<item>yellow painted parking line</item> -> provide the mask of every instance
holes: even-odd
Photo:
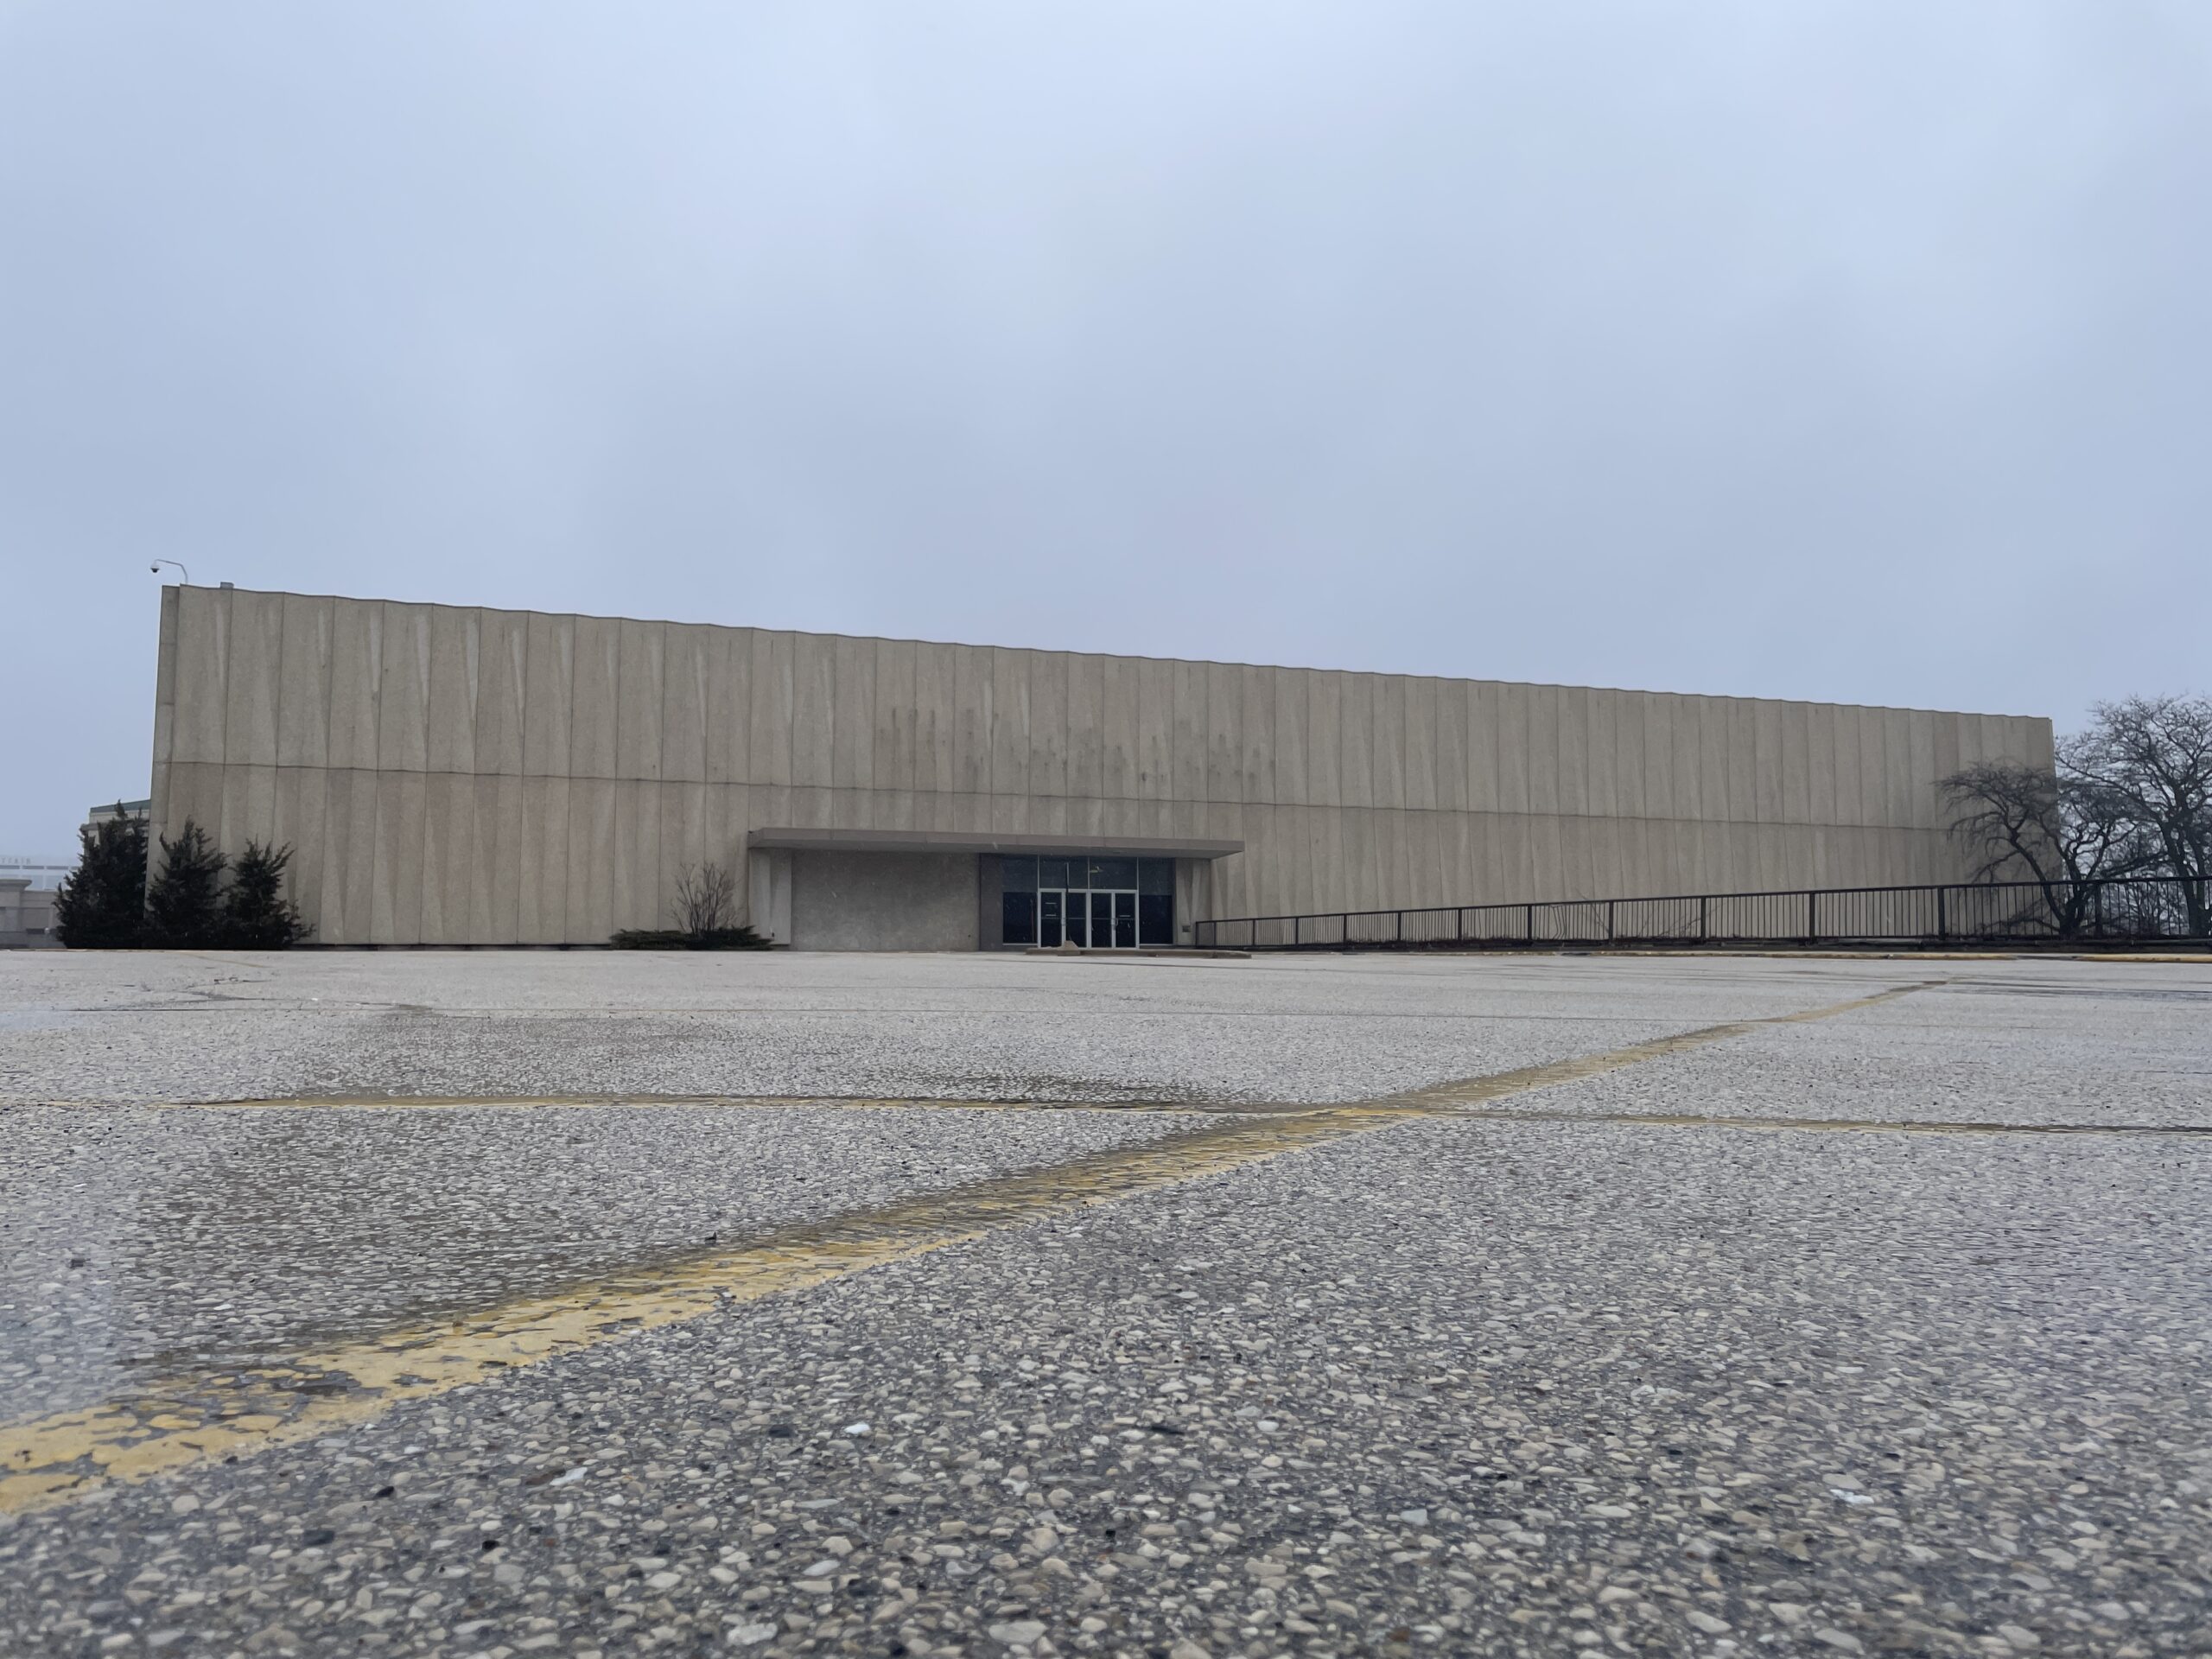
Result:
[[[509,1370],[784,1292],[804,1289],[863,1268],[920,1255],[1022,1223],[1203,1178],[1417,1118],[1464,1115],[1467,1107],[1716,1043],[1774,1020],[1750,1020],[1711,1027],[1595,1055],[1357,1104],[1224,1114],[1137,1147],[1096,1153],[1046,1170],[995,1179],[900,1204],[783,1230],[748,1245],[663,1261],[477,1311],[299,1354],[280,1364],[162,1379],[99,1404],[0,1427],[0,1514],[46,1507],[118,1480],[133,1481],[308,1439],[378,1416],[397,1403],[494,1380]],[[1911,985],[1779,1019],[1792,1021],[1829,1018],[1921,988]]]

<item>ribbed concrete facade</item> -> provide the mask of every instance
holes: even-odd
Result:
[[[677,874],[710,859],[745,871],[752,832],[797,829],[992,833],[1096,842],[1243,843],[1243,850],[1179,877],[1181,918],[1313,910],[1963,879],[1963,862],[1942,830],[1936,780],[1975,760],[2051,760],[2048,720],[1090,655],[186,587],[164,590],[152,788],[156,827],[170,834],[189,816],[235,851],[249,836],[294,845],[293,891],[324,943],[594,943],[621,927],[667,925]]]

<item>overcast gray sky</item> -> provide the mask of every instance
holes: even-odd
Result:
[[[0,3],[1,850],[65,852],[86,805],[148,787],[159,556],[212,583],[1154,654],[2050,714],[2127,691],[2205,688],[2212,547],[2212,6],[2203,0],[1605,3]]]

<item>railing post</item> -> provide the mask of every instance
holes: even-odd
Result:
[[[1532,945],[1535,941],[1533,920],[1534,904],[1525,905],[1524,931],[1526,942]]]
[[[1300,944],[1302,933],[1302,918],[1294,916],[1293,919],[1294,925],[1294,934],[1293,944],[1294,948]]]
[[[1395,913],[1395,943],[1402,944],[1404,940],[1403,925],[1404,912],[1401,910]]]
[[[1616,935],[1615,912],[1615,900],[1608,899],[1607,904],[1607,940],[1609,944],[1614,941]]]
[[[1700,944],[1708,942],[1707,896],[1700,895],[1698,899],[1698,937]]]
[[[1808,890],[1807,940],[1808,944],[1816,943],[1818,938],[1817,918],[1818,890]]]
[[[1936,936],[1940,941],[1948,938],[1948,927],[1946,906],[1947,888],[1940,885],[1936,887],[1936,914],[1937,925]]]

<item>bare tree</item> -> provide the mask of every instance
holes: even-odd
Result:
[[[2038,885],[2053,927],[2062,936],[2079,932],[2095,900],[2094,881],[2133,873],[2147,862],[2143,838],[2132,821],[2123,798],[2080,771],[2074,755],[2084,740],[2072,737],[2061,744],[2056,768],[2050,771],[2013,761],[1986,762],[1965,768],[1941,781],[1951,810],[1950,834],[1968,847],[1974,860],[1968,879],[1977,881],[2030,880]]]
[[[695,868],[687,868],[679,877],[677,888],[677,918],[683,931],[695,938],[703,938],[733,928],[735,924],[734,884],[733,874],[716,862],[709,862]]]
[[[2074,761],[2076,772],[2116,797],[2139,834],[2156,849],[2158,860],[2167,874],[2181,878],[2188,932],[2196,938],[2212,933],[2212,698],[2168,695],[2096,704],[2093,726],[2082,740]]]

